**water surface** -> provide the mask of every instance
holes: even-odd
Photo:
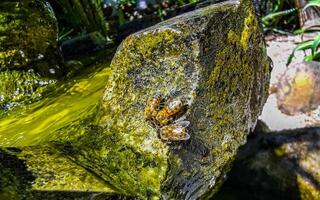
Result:
[[[68,125],[75,121],[85,118],[93,109],[99,101],[103,93],[105,85],[110,73],[109,63],[107,63],[102,70],[98,70],[88,75],[81,75],[57,86],[56,90],[48,95],[47,97],[26,107],[14,110],[7,116],[0,119],[0,146],[25,146],[34,145],[49,139],[51,134],[59,129]]]

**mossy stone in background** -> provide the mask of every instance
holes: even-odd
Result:
[[[50,74],[49,69],[52,72],[58,68],[52,60],[56,60],[55,56],[57,48],[58,28],[55,16],[49,4],[44,1],[36,0],[25,0],[19,1],[13,0],[1,0],[0,5],[0,70],[14,69],[25,70],[32,68],[44,74]],[[50,61],[48,64],[43,63],[43,60]]]
[[[302,128],[293,130],[285,130],[277,132],[271,132],[266,129],[257,129],[249,139],[247,144],[241,148],[230,174],[229,178],[215,197],[218,199],[226,199],[230,200],[245,199],[261,200],[276,199],[309,200],[316,200],[320,198],[320,176],[319,172],[320,164],[320,128]]]

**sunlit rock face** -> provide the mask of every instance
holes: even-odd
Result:
[[[41,61],[47,57],[52,58],[57,44],[58,30],[56,19],[49,4],[45,3],[45,1],[33,0],[14,1],[10,0],[2,0],[0,3],[0,61],[0,70],[9,69],[22,69],[39,68],[38,70],[45,74],[45,73],[49,74],[49,68],[55,68],[55,66],[45,66]],[[34,62],[38,63],[31,67],[30,64],[34,64]]]
[[[251,1],[245,2],[229,1],[201,9],[172,19],[132,35],[125,39],[119,48],[111,64],[112,74],[103,97],[97,123],[102,129],[92,137],[77,141],[81,154],[75,155],[76,160],[99,175],[122,193],[143,198],[186,199],[195,199],[207,197],[214,193],[224,178],[239,146],[245,143],[250,129],[254,127],[265,100],[269,77],[269,68],[259,27]],[[180,99],[185,107],[180,116],[170,120],[169,125],[176,124],[180,117],[191,123],[185,128],[191,139],[184,140],[166,140],[159,138],[159,131],[163,126],[145,119],[145,109],[148,98],[162,95],[164,103],[171,99]]]
[[[22,170],[33,175],[23,188],[38,191],[90,191],[103,192],[121,196],[138,197],[142,199],[199,199],[208,197],[215,193],[227,173],[238,147],[246,142],[246,136],[253,127],[265,101],[269,77],[269,64],[267,60],[261,35],[251,1],[228,1],[188,13],[164,22],[130,36],[121,44],[111,64],[112,75],[104,77],[109,79],[98,106],[87,111],[86,116],[73,122],[46,136],[38,145],[34,144],[30,147],[19,146],[15,149],[7,149],[0,153],[4,156],[14,156],[13,160],[23,160],[25,166]],[[163,99],[161,104],[175,99],[174,103],[167,104],[170,111],[162,112],[166,105],[159,105],[154,113],[163,113],[166,117],[175,110],[176,105],[182,105],[172,119],[166,120],[158,116],[146,120],[145,110],[148,98],[160,95]],[[75,86],[74,92],[93,85],[95,81],[88,79],[80,85]],[[65,109],[65,115],[54,115],[61,120],[71,118],[75,111]],[[163,127],[178,124],[184,122],[184,127],[173,128],[179,137],[172,137],[173,130]],[[81,93],[80,98],[90,102],[87,93]],[[12,163],[3,162],[7,171]],[[164,130],[170,133],[161,135]]]

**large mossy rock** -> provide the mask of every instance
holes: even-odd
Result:
[[[228,199],[232,200],[241,199],[257,199],[261,200],[276,199],[309,200],[315,200],[320,198],[320,176],[319,172],[320,166],[320,128],[302,128],[293,130],[285,130],[277,132],[271,132],[266,129],[257,129],[254,134],[250,137],[247,144],[241,148],[230,174],[229,178],[216,196],[217,199]]]
[[[113,75],[107,85],[105,94],[101,103],[100,113],[95,126],[91,127],[89,132],[78,136],[64,136],[71,140],[67,151],[74,161],[89,169],[114,186],[117,190],[126,195],[138,196],[144,199],[196,199],[208,197],[215,192],[227,173],[230,164],[234,158],[238,147],[246,142],[246,137],[255,124],[266,98],[269,75],[269,64],[265,53],[263,41],[251,1],[228,1],[191,12],[164,22],[130,36],[120,45],[111,65]],[[187,128],[191,137],[188,141],[168,142],[158,139],[156,127],[152,127],[150,122],[145,120],[144,113],[147,100],[154,95],[161,95],[167,98],[181,98],[188,106],[185,117],[191,124]],[[64,141],[62,135],[59,140]]]
[[[45,60],[54,59],[56,54],[58,34],[57,22],[53,12],[49,4],[44,1],[36,0],[25,0],[21,1],[11,0],[2,0],[0,3],[0,71],[10,69],[23,69],[38,68],[39,71],[45,74],[48,74],[50,68],[54,69],[57,67],[51,62],[52,67],[42,62]]]
[[[0,152],[5,156],[13,156],[24,163],[26,174],[31,173],[33,182],[21,183],[29,186],[20,186],[20,182],[11,187],[29,189],[35,192],[54,190],[60,199],[58,191],[86,191],[101,192],[144,199],[201,199],[208,198],[216,191],[228,172],[230,164],[234,159],[237,148],[246,142],[246,137],[255,124],[266,98],[269,76],[269,67],[261,34],[252,3],[248,1],[230,1],[214,5],[182,15],[130,36],[121,44],[111,64],[112,72],[99,106],[89,112],[88,118],[76,121],[51,134],[49,139],[30,147],[17,146],[13,153],[8,148]],[[157,127],[152,126],[150,122],[145,120],[144,112],[147,99],[156,94],[167,98],[180,98],[188,106],[184,115],[190,124],[187,128],[191,138],[185,141],[170,142],[159,139]],[[10,165],[3,161],[6,169],[15,177],[16,172],[8,169]],[[93,179],[95,184],[89,184]]]

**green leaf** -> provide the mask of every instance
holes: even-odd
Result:
[[[301,43],[298,45],[297,46],[294,50],[294,52],[297,51],[311,49],[313,45],[313,40],[307,40],[309,41],[305,41]]]
[[[314,56],[311,54],[312,55],[308,55],[304,57],[304,60],[308,62],[313,61],[314,60]]]
[[[269,22],[283,16],[288,15],[292,13],[297,11],[297,8],[293,8],[288,10],[282,11],[271,13],[262,18],[262,23],[266,25],[267,24],[269,24]]]
[[[292,60],[294,57],[295,52],[298,51],[310,49],[312,48],[313,44],[314,41],[312,40],[308,41],[306,41],[301,43],[295,47],[291,54],[289,56],[287,62],[287,67],[292,61]]]
[[[304,10],[305,10],[310,7],[320,7],[320,0],[313,0],[309,1],[303,9]]]
[[[313,60],[316,61],[320,61],[320,52],[318,52],[313,56]]]
[[[318,34],[314,40],[313,43],[312,50],[312,54],[315,54],[317,51],[320,45],[320,33],[318,33]]]
[[[320,25],[312,25],[314,26],[310,26],[306,28],[301,28],[294,31],[294,34],[297,35],[305,33],[309,33],[320,32]]]

